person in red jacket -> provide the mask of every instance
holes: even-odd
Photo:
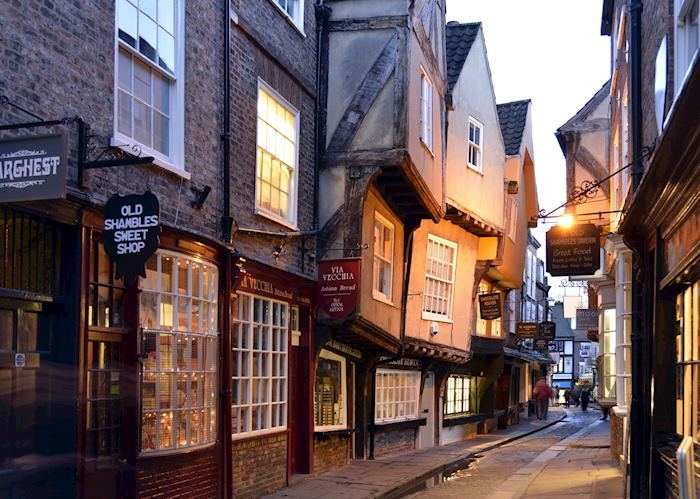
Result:
[[[540,378],[535,385],[533,389],[533,394],[536,404],[536,411],[538,420],[547,420],[549,400],[552,396],[552,390],[546,382],[545,378]]]

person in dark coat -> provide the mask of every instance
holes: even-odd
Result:
[[[566,389],[564,393],[564,397],[565,403],[567,407],[571,407],[570,406],[572,399],[571,391],[568,389]]]
[[[586,411],[587,409],[588,404],[590,400],[590,390],[586,387],[584,387],[581,391],[580,400],[581,398],[581,407],[583,411]]]

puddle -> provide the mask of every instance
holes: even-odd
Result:
[[[471,469],[473,465],[482,455],[478,454],[467,458],[462,459],[446,467],[441,471],[426,479],[416,480],[407,484],[400,489],[382,497],[386,499],[396,499],[410,496],[419,492],[456,479],[471,476]]]

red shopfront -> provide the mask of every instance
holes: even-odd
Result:
[[[312,368],[313,364],[313,350],[312,341],[315,281],[252,261],[239,260],[234,267],[242,270],[236,278],[231,300],[231,418],[233,477],[232,484],[234,496],[259,495],[284,487],[292,474],[309,472],[311,468],[313,428]]]

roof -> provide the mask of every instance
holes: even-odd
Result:
[[[447,61],[448,91],[451,92],[458,80],[464,64],[478,33],[481,28],[481,22],[460,24],[454,20],[446,24],[446,55]]]
[[[607,80],[588,102],[586,102],[582,108],[578,110],[576,114],[556,130],[555,135],[563,152],[566,154],[565,142],[564,137],[565,132],[570,131],[575,128],[576,124],[585,121],[589,116],[602,101],[610,95],[611,80]]]
[[[506,156],[514,156],[519,154],[525,128],[529,106],[531,102],[528,98],[527,100],[516,101],[497,105],[498,116],[505,147]]]

